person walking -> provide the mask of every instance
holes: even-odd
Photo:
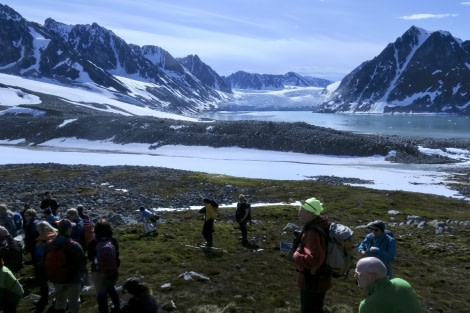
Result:
[[[235,218],[239,225],[241,233],[241,238],[242,244],[244,244],[248,243],[247,234],[247,223],[250,222],[251,224],[251,206],[247,201],[245,195],[241,194],[240,193],[238,200],[237,207],[235,215]]]
[[[205,215],[202,233],[206,241],[205,244],[206,247],[213,247],[213,238],[214,226],[214,222],[217,217],[218,211],[218,204],[213,200],[207,198],[203,198],[204,207],[200,209],[199,213],[204,213]]]
[[[293,245],[294,252],[292,260],[295,265],[298,272],[296,282],[300,290],[301,313],[324,313],[323,306],[326,293],[331,287],[331,274],[327,269],[325,265],[327,250],[327,240],[316,228],[322,228],[324,233],[328,233],[330,223],[327,216],[321,215],[324,209],[320,201],[315,198],[308,198],[300,207],[298,216],[300,221],[304,226]]]
[[[46,221],[39,221],[36,226],[39,235],[36,240],[35,253],[35,259],[38,260],[38,264],[35,270],[35,274],[40,286],[40,299],[35,303],[37,307],[38,311],[42,311],[48,303],[49,288],[48,283],[47,273],[44,265],[42,262],[44,259],[44,250],[47,242],[53,239],[57,236],[57,230],[50,224]]]
[[[385,230],[385,223],[380,220],[376,220],[367,224],[367,228],[371,230],[371,233],[367,234],[363,241],[362,241],[358,247],[359,253],[363,256],[371,256],[379,258],[387,267],[387,276],[392,279],[392,263],[396,255],[396,242],[394,238],[388,234]]]
[[[358,287],[366,289],[368,293],[368,297],[361,301],[359,305],[359,313],[422,313],[421,305],[418,297],[411,285],[403,279],[399,278],[390,279],[387,275],[387,269],[384,263],[379,259],[375,257],[366,257],[359,260],[357,263],[354,277],[356,278]]]
[[[109,222],[104,219],[97,220],[94,230],[95,234],[95,239],[91,240],[88,246],[88,250],[87,257],[91,264],[92,280],[95,286],[98,309],[100,313],[108,313],[108,301],[107,295],[109,294],[113,304],[113,308],[110,312],[117,313],[120,309],[120,302],[119,295],[115,287],[119,275],[118,268],[120,264],[119,253],[119,246],[118,241],[113,235],[113,231]],[[141,313],[141,311],[134,311]]]
[[[150,219],[153,215],[153,213],[149,210],[144,207],[145,206],[140,206],[139,209],[141,213],[140,218],[139,220],[143,223],[145,232],[145,234],[148,234],[152,232],[157,230],[156,228]]]
[[[24,294],[24,291],[21,284],[8,267],[4,266],[3,259],[0,258],[0,311],[3,311],[5,313],[17,313],[17,307],[20,301]]]
[[[81,280],[86,270],[86,260],[84,252],[80,244],[71,239],[72,229],[72,222],[66,219],[62,219],[58,225],[58,236],[46,244],[44,252],[44,259],[43,263],[45,266],[48,278],[54,285],[54,294],[56,299],[54,307],[56,313],[65,313],[66,308],[68,313],[78,313],[80,308],[80,302]]]

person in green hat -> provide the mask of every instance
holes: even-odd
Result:
[[[323,229],[324,233],[328,233],[330,224],[327,216],[321,215],[323,211],[323,207],[320,201],[315,198],[310,198],[301,204],[298,215],[300,221],[304,226],[294,245],[295,251],[292,258],[298,272],[296,282],[300,290],[301,313],[324,313],[323,306],[326,293],[331,287],[331,274],[324,265],[327,254],[327,239],[319,233],[318,227]]]

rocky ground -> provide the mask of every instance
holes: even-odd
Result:
[[[359,156],[388,155],[390,161],[404,163],[450,163],[455,161],[438,155],[430,156],[420,153],[417,146],[422,146],[435,149],[456,148],[470,150],[470,139],[439,139],[361,134],[341,131],[315,126],[305,123],[270,122],[258,121],[215,121],[197,122],[179,121],[146,117],[106,116],[95,116],[77,117],[64,124],[64,116],[37,117],[33,119],[28,116],[0,116],[0,140],[24,140],[24,144],[33,145],[42,143],[52,139],[71,137],[92,140],[107,140],[116,143],[145,143],[153,147],[175,144],[220,147],[237,147],[316,154]]]
[[[0,116],[0,140],[24,140],[23,144],[36,145],[55,138],[72,137],[93,140],[108,140],[117,143],[146,143],[153,147],[171,144],[253,148],[280,151],[287,151],[316,154],[358,156],[387,155],[390,161],[404,163],[452,163],[457,161],[436,155],[432,156],[425,155],[419,152],[418,145],[435,149],[456,148],[470,150],[470,139],[438,139],[358,134],[314,126],[304,123],[266,122],[256,121],[192,122],[140,117],[110,116],[93,116],[79,117],[64,123],[66,116],[52,115],[47,117],[13,116]],[[2,174],[9,170],[16,170],[20,175],[6,182],[1,176],[0,190],[3,202],[14,203],[18,209],[25,203],[39,203],[45,190],[51,190],[70,206],[80,203],[90,208],[107,207],[119,208],[116,216],[133,217],[136,203],[152,206],[175,208],[185,208],[198,203],[201,196],[217,193],[219,201],[233,202],[235,190],[228,184],[222,188],[208,184],[201,188],[182,189],[170,198],[158,193],[158,185],[172,183],[185,172],[166,168],[113,167],[69,166],[53,164],[43,164],[29,167],[18,165],[1,166]],[[332,176],[320,176],[316,180],[332,185],[355,184],[363,182],[357,179]],[[460,170],[459,179],[464,183],[453,186],[463,195],[470,196],[470,190],[466,182],[469,172]],[[32,179],[34,174],[42,171],[58,173],[53,179]],[[269,198],[257,200],[267,202],[274,200]],[[72,170],[82,175],[69,174]],[[155,177],[165,178],[157,181]],[[117,219],[114,223],[122,223]],[[66,177],[60,174],[66,172]]]

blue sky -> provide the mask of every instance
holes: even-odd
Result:
[[[28,20],[43,24],[45,19],[49,17],[66,24],[90,24],[94,22],[111,30],[128,43],[140,45],[155,45],[163,48],[175,57],[183,57],[190,54],[197,54],[202,60],[221,75],[228,75],[239,70],[255,73],[270,74],[282,74],[292,71],[305,75],[328,78],[333,80],[340,79],[364,61],[370,60],[413,25],[431,31],[444,30],[463,40],[470,40],[470,1],[456,1],[402,0],[388,1],[366,0],[234,0],[230,1],[212,0],[184,0],[168,1],[146,0],[67,0],[0,0],[0,3],[10,6]]]

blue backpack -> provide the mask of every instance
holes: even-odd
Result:
[[[20,213],[16,212],[14,212],[13,216],[13,220],[17,230],[19,230],[23,229],[23,218]]]

